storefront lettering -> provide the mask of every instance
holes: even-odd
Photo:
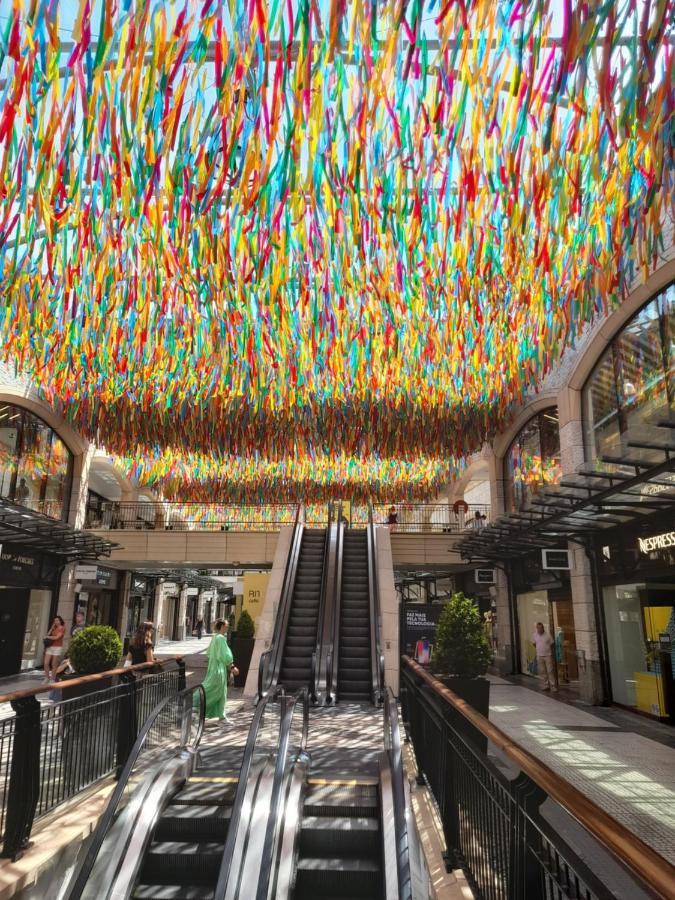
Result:
[[[656,550],[675,547],[675,532],[672,531],[661,534],[645,538],[638,538],[640,552],[644,554],[648,554]]]

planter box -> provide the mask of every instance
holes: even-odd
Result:
[[[489,718],[489,707],[490,683],[486,678],[480,677],[473,678],[462,676],[437,676],[442,683],[486,718]],[[487,739],[459,713],[455,713],[453,709],[453,724],[461,735],[469,740],[483,752],[487,754]]]
[[[255,638],[240,638],[234,637],[230,640],[230,644],[234,658],[234,663],[239,670],[239,675],[235,677],[234,687],[244,687],[249,669],[255,643]]]
[[[112,687],[115,680],[113,676],[101,679],[99,681],[87,683],[68,688],[65,687],[68,681],[76,679],[83,676],[75,674],[65,676],[57,683],[65,685],[60,695],[62,700],[70,700],[86,696]]]

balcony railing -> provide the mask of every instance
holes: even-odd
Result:
[[[64,681],[0,696],[0,703],[9,703],[15,713],[0,721],[0,835],[2,839],[2,856],[17,859],[27,844],[34,822],[83,791],[122,768],[143,724],[160,701],[178,694],[185,686],[185,669],[183,659],[171,658],[156,664],[144,664]],[[157,742],[165,741],[169,730],[175,731],[177,710],[169,709],[163,719],[155,724]],[[41,704],[37,696],[54,691],[57,696],[56,702]]]
[[[375,525],[388,525],[393,532],[418,533],[457,533],[483,528],[491,518],[491,506],[475,504],[456,504],[456,508],[447,504],[429,504],[399,503],[397,504],[377,504],[373,506],[373,520]],[[353,506],[351,513],[351,527],[366,527],[368,520],[368,508],[364,506]]]
[[[112,502],[103,504],[99,510],[89,510],[85,522],[85,527],[90,530],[116,530],[207,531],[213,532],[244,531],[277,531],[283,525],[292,525],[296,520],[298,504],[234,505],[214,503],[145,502]]]

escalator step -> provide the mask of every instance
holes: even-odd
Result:
[[[309,783],[304,803],[304,816],[346,817],[376,818],[379,814],[379,804],[376,785],[338,785],[334,784],[322,785]]]
[[[132,896],[133,900],[211,900],[214,896],[214,887],[207,885],[156,884],[143,884],[136,887]]]
[[[372,692],[344,692],[340,689],[339,694],[339,700],[343,703],[370,703],[372,699]]]
[[[301,856],[352,857],[377,856],[380,839],[379,823],[376,818],[362,817],[339,817],[305,816],[302,821],[299,847]]]
[[[362,638],[369,638],[369,625],[351,624],[348,625],[344,625],[341,630],[341,641],[345,640],[348,641],[355,637]]]
[[[353,673],[370,672],[370,660],[368,655],[364,657],[342,658],[340,660],[340,672],[351,672]]]
[[[150,844],[144,859],[139,879],[141,883],[172,884],[180,883],[195,884],[211,884],[217,881],[224,846],[224,842],[215,842],[163,841]]]
[[[346,896],[357,898],[378,897],[381,889],[381,872],[379,862],[371,859],[313,858],[299,858],[297,868],[296,897],[306,898]]]
[[[232,808],[218,807],[181,806],[175,807],[170,806],[163,813],[157,824],[153,840],[158,841],[222,841],[226,839],[230,819],[229,814]],[[224,815],[222,811],[227,811],[229,815]]]
[[[220,806],[229,806],[233,804],[237,786],[236,782],[231,782],[225,785],[208,781],[191,781],[171,800],[171,805],[192,806],[198,805],[203,807]]]

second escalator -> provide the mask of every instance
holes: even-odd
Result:
[[[323,582],[327,533],[326,529],[313,529],[305,528],[302,535],[302,540],[285,639],[279,682],[290,692],[309,685],[311,678],[312,656],[316,643],[321,594]]]
[[[341,587],[338,684],[338,700],[349,702],[367,702],[372,700],[370,614],[368,556],[367,533],[365,529],[346,529],[344,536]]]

